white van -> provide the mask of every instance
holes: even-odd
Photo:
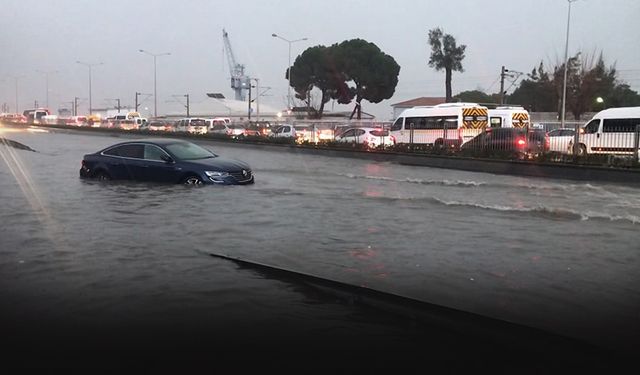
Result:
[[[470,140],[479,134],[488,126],[488,108],[476,103],[444,103],[434,106],[420,106],[407,109],[403,111],[390,128],[390,134],[395,138],[396,143],[458,146]]]
[[[186,132],[194,134],[204,134],[208,133],[208,128],[206,120],[202,118],[185,118],[176,122],[175,126],[175,130],[179,132]]]
[[[513,127],[516,128],[526,128],[530,126],[530,119],[529,112],[521,106],[499,106],[494,109],[488,109],[489,127],[494,128],[498,128],[502,127],[509,128]]]
[[[636,132],[640,129],[640,107],[622,107],[607,109],[599,112],[581,129],[579,137],[579,144],[578,155],[597,154],[633,155],[637,150]],[[572,150],[573,142],[569,146]]]

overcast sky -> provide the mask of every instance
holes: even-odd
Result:
[[[53,110],[76,97],[88,98],[88,69],[75,61],[104,64],[93,68],[93,107],[103,107],[116,103],[107,99],[120,98],[123,105],[133,105],[135,92],[153,93],[153,58],[137,51],[143,49],[156,53],[171,52],[170,56],[157,57],[159,114],[180,108],[171,95],[189,93],[192,102],[206,101],[205,92],[222,92],[228,98],[234,97],[229,82],[229,68],[223,52],[222,28],[226,28],[237,60],[245,65],[249,74],[260,79],[260,85],[272,87],[261,100],[278,108],[286,108],[287,83],[283,76],[288,63],[288,43],[270,35],[276,33],[290,40],[309,38],[292,44],[292,60],[306,48],[316,45],[327,45],[353,38],[361,38],[374,43],[397,61],[401,67],[398,85],[393,98],[374,105],[363,100],[363,110],[387,121],[391,116],[391,104],[420,96],[444,96],[444,74],[428,67],[427,31],[438,26],[467,46],[463,72],[453,74],[453,92],[477,89],[498,92],[500,67],[527,73],[542,60],[548,64],[563,61],[568,4],[566,0],[397,0],[393,1],[349,0],[298,1],[286,0],[250,0],[238,1],[198,0],[2,0],[0,7],[0,102],[15,108],[15,76],[19,76],[18,95],[20,111],[33,105],[36,99],[43,106],[46,97],[45,74],[37,71],[58,71],[49,75],[49,103]],[[569,53],[602,51],[608,64],[616,63],[621,78],[638,91],[640,86],[640,0],[579,0],[572,4]],[[152,110],[153,98],[143,104]],[[353,107],[336,106],[335,110],[348,110]]]

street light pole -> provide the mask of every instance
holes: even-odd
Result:
[[[77,63],[85,66],[88,67],[89,75],[89,113],[91,116],[92,112],[92,67],[94,66],[103,65],[103,63],[101,62],[92,64],[79,61],[76,61]]]
[[[157,61],[156,61],[159,56],[171,55],[171,53],[170,52],[155,54],[145,50],[139,48],[139,52],[149,54],[147,55],[153,56],[154,66],[154,117],[157,117]]]
[[[49,74],[54,74],[59,72],[57,70],[51,71],[45,71],[37,70],[38,72],[43,74],[45,75],[46,89],[46,107],[48,110],[49,106]]]
[[[305,41],[309,38],[304,38],[293,40],[289,40],[274,33],[273,32],[272,37],[278,38],[288,43],[288,67],[287,71],[288,87],[288,95],[287,97],[288,101],[287,106],[288,104],[288,109],[292,109],[292,105],[291,88],[290,80],[292,67],[291,66],[291,47],[293,43],[300,41]]]
[[[568,65],[568,57],[569,35],[570,22],[571,10],[571,4],[578,0],[568,0],[568,12],[567,25],[566,38],[564,62],[564,67],[563,90],[562,102],[561,117],[561,127],[564,128],[565,126],[566,96],[567,77]]]

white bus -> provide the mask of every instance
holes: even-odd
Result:
[[[410,108],[403,111],[390,128],[390,133],[395,139],[396,143],[412,144],[422,144],[440,146],[444,145],[451,146],[459,146],[482,132],[488,125],[488,108],[475,103],[444,103],[434,106],[422,106]]]
[[[630,155],[637,151],[637,130],[640,126],[640,107],[620,107],[607,109],[599,112],[581,129],[579,137],[578,152],[579,155],[593,154],[607,154]],[[572,150],[573,142],[569,144],[569,150]]]
[[[505,127],[526,128],[530,127],[530,117],[527,110],[520,106],[499,106],[494,109],[488,109],[489,127],[494,128]]]

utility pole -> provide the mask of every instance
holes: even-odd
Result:
[[[51,71],[46,71],[38,70],[36,71],[45,75],[46,91],[46,107],[49,108],[49,75],[58,73],[58,71],[57,70]]]
[[[504,103],[504,82],[506,74],[508,71],[508,69],[505,69],[505,66],[502,66],[501,70],[500,91],[500,104],[503,105]]]
[[[100,65],[104,65],[103,64],[102,62],[98,63],[92,63],[94,64],[78,61],[75,62],[79,64],[87,67],[88,68],[89,76],[89,113],[91,116],[92,112],[92,67]]]
[[[140,94],[139,92],[135,92],[135,111],[138,112],[139,103],[138,102],[138,97]]]
[[[252,86],[250,82],[249,82],[248,99],[248,121],[250,125],[251,119],[251,109],[252,98],[251,100]]]
[[[78,102],[79,98],[78,97],[74,97],[73,108],[73,115],[76,116],[78,115]]]

